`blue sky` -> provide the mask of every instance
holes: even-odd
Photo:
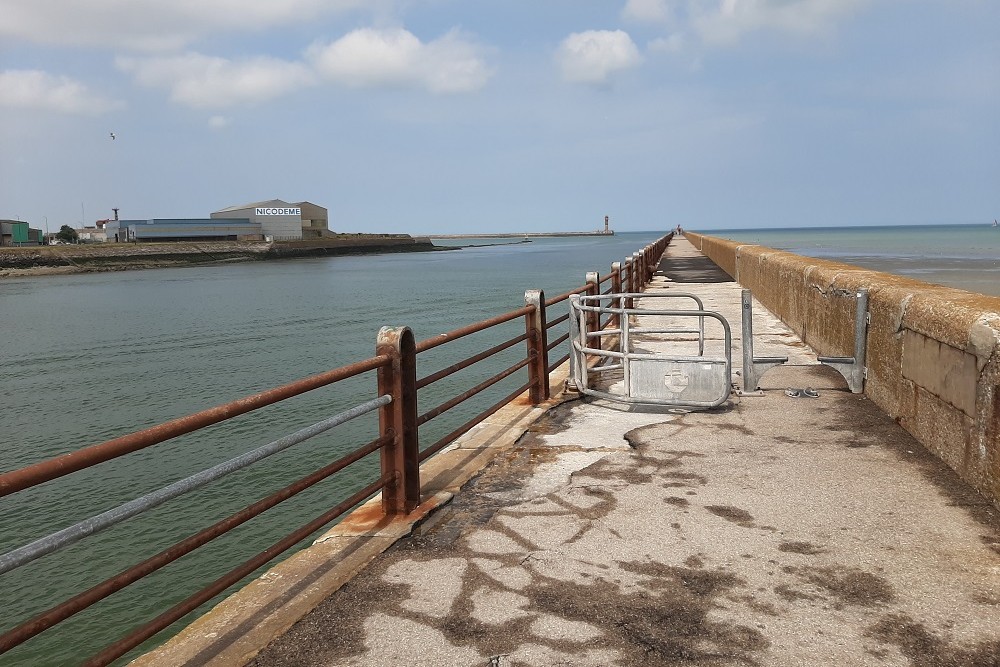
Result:
[[[465,0],[0,0],[0,216],[51,228],[109,217],[117,206],[124,218],[201,217],[226,206],[274,198],[326,205],[335,231],[431,233],[573,230],[598,228],[607,214],[619,230],[700,229],[759,227],[989,222],[1000,215],[1000,7],[998,0]]]

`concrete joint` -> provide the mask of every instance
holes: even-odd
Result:
[[[907,309],[909,304],[914,296],[912,292],[903,297],[900,303],[900,309],[898,312],[898,318],[894,323],[894,328],[893,332],[897,338],[903,335],[904,329],[903,320],[904,322]]]
[[[970,327],[967,351],[977,357],[977,369],[981,373],[997,349],[997,344],[1000,337],[1000,317],[995,314],[991,314],[983,316]]]

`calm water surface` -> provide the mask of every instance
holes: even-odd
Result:
[[[919,280],[991,295],[1000,296],[1000,229],[986,224],[973,225],[891,226],[707,231],[707,233],[730,239],[763,245],[804,255],[841,262],[913,278]]]

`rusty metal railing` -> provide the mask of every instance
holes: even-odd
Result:
[[[384,328],[379,332],[373,357],[18,469],[0,474],[0,497],[8,496],[280,402],[375,370],[378,397],[271,443],[0,556],[0,575],[257,461],[365,413],[378,409],[379,435],[375,439],[281,489],[169,547],[0,634],[0,655],[184,556],[378,451],[381,470],[375,480],[249,559],[91,657],[86,665],[106,665],[122,656],[367,499],[381,491],[381,511],[388,516],[408,514],[421,503],[420,464],[461,437],[479,423],[525,393],[528,404],[537,405],[551,397],[550,374],[570,358],[569,354],[552,361],[549,354],[569,340],[568,332],[549,342],[549,332],[568,321],[568,313],[548,321],[547,308],[567,301],[573,295],[636,292],[651,278],[657,262],[672,238],[671,233],[612,266],[610,274],[587,273],[586,284],[547,300],[541,290],[527,290],[523,307],[416,343],[409,327]],[[486,332],[523,319],[524,331],[418,379],[418,355],[469,336]],[[524,343],[524,357],[420,414],[417,398],[435,383],[515,348]],[[420,427],[526,369],[527,380],[425,448],[420,447]],[[592,322],[594,330],[616,324],[613,317]]]

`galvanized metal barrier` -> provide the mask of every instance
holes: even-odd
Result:
[[[850,357],[819,356],[818,361],[835,369],[845,378],[852,393],[862,393],[865,380],[867,376],[866,362],[867,330],[869,322],[868,305],[869,289],[861,288],[854,295],[856,299],[855,318],[854,355]]]
[[[573,295],[570,300],[571,375],[576,389],[583,394],[624,403],[674,407],[709,408],[721,405],[729,398],[731,387],[731,331],[728,321],[719,313],[704,310],[701,300],[693,294],[675,292],[659,294],[627,293],[586,296]],[[696,333],[698,350],[694,356],[636,351],[635,336],[673,336]],[[718,320],[724,333],[723,355],[715,357],[705,355],[705,318]],[[697,309],[689,310],[625,307],[641,298],[644,307],[649,300],[664,300],[690,297],[695,303]],[[666,317],[696,322],[690,327],[637,326],[640,318]],[[594,330],[589,323],[602,313],[612,314],[619,327]],[[597,387],[591,376],[604,378],[603,387]],[[604,340],[611,341],[610,347],[603,345]],[[609,372],[617,374],[608,379]]]
[[[742,381],[743,385],[740,396],[763,395],[759,390],[759,382],[762,375],[771,369],[785,364],[788,360],[788,356],[780,356],[758,357],[754,356],[752,313],[752,295],[750,290],[744,288],[741,292],[741,309],[742,331],[741,343],[743,359]]]
[[[0,655],[182,557],[375,452],[380,452],[381,469],[378,478],[265,549],[146,623],[140,625],[86,661],[86,665],[109,664],[380,491],[382,512],[387,516],[409,514],[421,501],[420,464],[525,392],[531,404],[537,405],[550,397],[549,374],[572,356],[572,352],[550,363],[549,353],[569,339],[569,333],[549,343],[548,331],[572,318],[568,314],[548,321],[546,309],[581,294],[598,297],[604,284],[609,284],[607,292],[626,290],[629,299],[640,295],[672,237],[671,233],[648,245],[621,264],[616,262],[607,276],[589,275],[585,285],[547,300],[541,290],[526,291],[524,307],[416,343],[409,327],[384,327],[378,334],[374,357],[15,470],[0,473],[0,497],[10,495],[288,399],[373,371],[377,374],[377,397],[242,455],[16,549],[0,556],[0,575],[132,517],[363,414],[379,410],[379,437],[329,464],[79,594],[64,601],[0,634]],[[521,343],[525,344],[525,356],[508,367],[422,414],[417,410],[420,390]],[[422,378],[417,378],[418,355],[441,345],[523,319],[525,332]],[[426,448],[420,448],[419,427],[526,368],[527,381]],[[627,312],[610,313],[628,333]],[[715,314],[685,311],[710,317]]]
[[[867,372],[866,364],[867,329],[869,321],[868,306],[869,290],[861,287],[856,293],[847,294],[856,298],[855,316],[854,355],[850,357],[817,356],[818,363],[832,367],[845,378],[851,393],[862,393]],[[743,387],[739,395],[746,396],[763,395],[759,390],[760,378],[769,370],[787,364],[788,356],[755,357],[754,350],[752,320],[752,295],[750,290],[744,288],[741,293],[742,303],[741,313],[742,317]]]

